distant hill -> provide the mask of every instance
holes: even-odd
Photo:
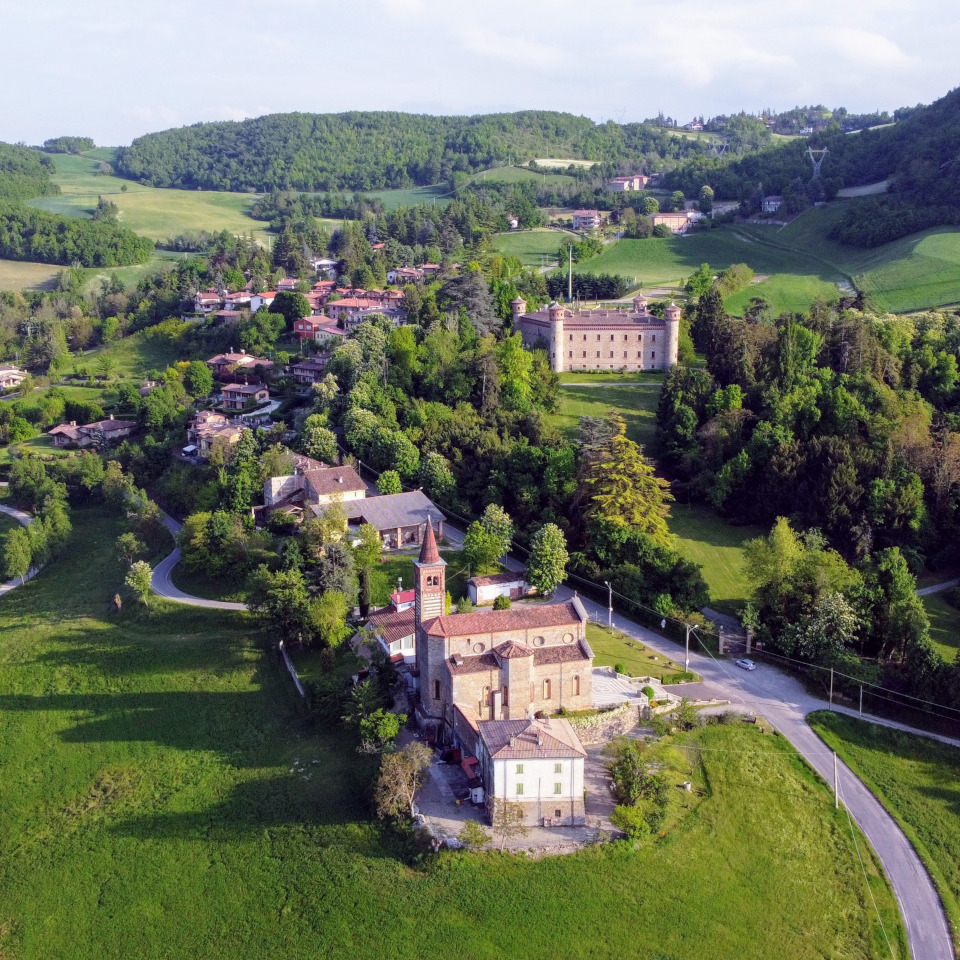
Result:
[[[611,121],[599,125],[587,118],[564,113],[528,111],[518,113],[444,117],[386,112],[351,112],[339,114],[276,114],[239,122],[207,123],[145,135],[118,153],[117,174],[156,186],[241,191],[297,190],[304,191],[373,190],[433,185],[448,180],[456,171],[471,173],[510,161],[519,165],[537,157],[565,157],[608,162],[676,161],[708,150],[706,142],[671,136],[669,131],[643,123],[620,125]]]
[[[59,189],[52,181],[51,176],[55,171],[53,159],[34,149],[0,142],[0,198],[11,200],[22,201],[35,197],[58,193]]]

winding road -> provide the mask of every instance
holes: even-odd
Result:
[[[912,960],[955,960],[951,933],[937,891],[921,860],[900,828],[869,790],[843,762],[838,763],[840,795],[844,805],[877,854],[890,881],[903,918]],[[705,698],[714,697],[763,716],[795,747],[798,752],[828,784],[833,783],[834,755],[806,723],[808,713],[826,708],[826,703],[807,692],[797,679],[774,666],[762,663],[752,672],[742,671],[734,663],[691,650],[690,665],[704,680],[698,686]],[[245,610],[245,604],[209,600],[188,595],[173,585],[170,574],[181,554],[177,548],[154,569],[152,586],[156,594],[178,602],[212,609]],[[615,617],[615,627],[669,658],[677,659],[677,647],[648,629],[623,618]],[[607,617],[607,608],[580,596],[591,618],[603,623]],[[448,525],[445,530],[448,541],[459,547],[463,535]],[[557,601],[570,600],[575,592],[562,586],[554,595]],[[165,523],[174,535],[182,526],[165,514]],[[509,557],[507,566],[515,570],[523,565]],[[837,706],[835,710],[856,716],[858,712]],[[923,735],[902,724],[887,724]]]

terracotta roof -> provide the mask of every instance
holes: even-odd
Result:
[[[231,352],[227,352],[214,356],[206,362],[213,365],[228,365],[239,364],[245,366],[251,366],[260,365],[266,367],[273,367],[273,362],[269,360],[257,357],[251,354]]]
[[[510,640],[501,644],[494,648],[494,652],[502,659],[514,659],[532,656],[534,652],[532,648],[519,641]]]
[[[446,662],[451,675],[455,676],[482,672],[499,669],[499,664],[496,657],[493,653],[488,652],[480,655],[465,657],[451,658]]]
[[[588,645],[584,648],[582,643],[547,646],[533,650],[534,657],[533,662],[535,666],[549,664],[566,663],[592,660],[593,654]]]
[[[247,396],[253,396],[268,389],[262,384],[225,384],[222,389],[223,394],[235,394]]]
[[[479,733],[490,756],[496,760],[585,757],[586,753],[570,723],[563,719],[539,720],[538,719],[479,721]]]
[[[508,610],[446,615],[432,619],[423,625],[429,635],[445,637],[478,635],[479,636],[557,626],[579,624],[582,620],[573,600],[564,603],[532,606],[517,606]]]
[[[295,473],[302,474],[314,470],[321,470],[327,468],[327,464],[302,454],[294,453],[292,456]]]
[[[509,571],[493,575],[476,576],[467,581],[476,586],[485,586],[505,584],[520,583],[525,582],[525,578],[523,573],[513,572]]]
[[[303,474],[308,488],[317,496],[326,496],[334,494],[366,490],[366,485],[353,467],[348,466],[326,467],[321,470],[310,470]]]
[[[398,604],[414,602],[416,593],[415,589],[409,589],[404,591],[392,593],[390,598],[393,603]]]
[[[426,529],[419,557],[419,562],[423,564],[437,564],[441,562],[433,528],[432,519],[428,518]]]
[[[137,422],[118,420],[112,417],[99,421],[92,422],[83,426],[82,429],[86,431],[91,431],[99,429],[106,433],[121,431],[122,430],[133,429],[137,426]]]
[[[391,609],[384,610],[373,613],[368,619],[368,624],[378,636],[382,637],[385,643],[389,644],[413,635],[416,629],[415,616],[415,610],[411,608],[403,611],[398,611]]]

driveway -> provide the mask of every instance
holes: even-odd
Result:
[[[17,578],[0,584],[0,596],[7,594],[35,576],[39,572],[39,568],[32,567],[23,578]],[[26,527],[30,525],[33,519],[31,515],[17,508],[7,506],[0,504],[0,513],[6,514],[19,522],[22,526]],[[7,486],[6,482],[2,485]]]
[[[913,960],[955,960],[951,936],[938,894],[924,866],[901,829],[862,782],[842,762],[838,765],[840,794],[844,804],[876,852],[891,883],[902,913]],[[732,663],[691,649],[691,668],[704,679],[697,687],[702,698],[714,697],[761,715],[774,726],[830,785],[833,781],[834,755],[805,722],[808,713],[827,707],[826,703],[808,693],[796,678],[769,664],[761,662],[752,673],[738,668]],[[643,627],[615,615],[616,628],[669,657],[676,657],[677,647]],[[582,596],[581,600],[591,617],[606,622],[606,608]],[[557,591],[556,600],[569,600],[574,592],[564,586]],[[856,716],[856,710],[834,708]]]

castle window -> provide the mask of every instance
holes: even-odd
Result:
[[[652,342],[656,343],[656,336],[657,335],[653,334],[651,340],[652,338]]]
[[[657,352],[653,351],[651,353],[651,360],[655,360],[656,358],[656,353]]]
[[[613,342],[615,338],[615,336],[616,335],[612,334],[610,336],[610,341]]]
[[[569,340],[572,341],[573,339],[573,334],[569,334]]]
[[[614,357],[614,351],[611,350],[610,353],[610,359],[613,359]]]
[[[583,341],[585,342],[587,340],[587,336],[585,333],[583,336]]]
[[[642,351],[638,351],[637,355],[637,359],[640,360],[642,359]]]
[[[573,696],[579,696],[581,691],[580,688],[580,679],[579,675],[575,675],[573,679]]]
[[[599,341],[601,340],[601,336],[599,333],[595,336],[597,337],[597,341]]]
[[[625,334],[623,338],[625,343],[626,342],[628,341],[628,335]]]
[[[544,699],[549,701],[552,697],[551,690],[551,681],[549,678],[544,680],[543,684],[544,694]]]
[[[563,814],[561,809],[556,809],[555,812],[555,817],[558,819],[562,818]]]
[[[434,699],[439,700],[441,695],[440,688],[440,680],[434,680]]]
[[[490,704],[490,686],[484,686],[482,692],[482,705],[486,706]]]
[[[582,357],[585,358],[586,358],[587,353],[585,352],[587,351],[583,351],[582,353]]]
[[[599,349],[596,353],[596,357],[599,359],[600,357],[600,353]]]
[[[624,350],[623,357],[625,360],[628,359],[628,352]]]
[[[507,708],[508,704],[508,687],[505,685],[503,685],[502,690],[502,706]]]

